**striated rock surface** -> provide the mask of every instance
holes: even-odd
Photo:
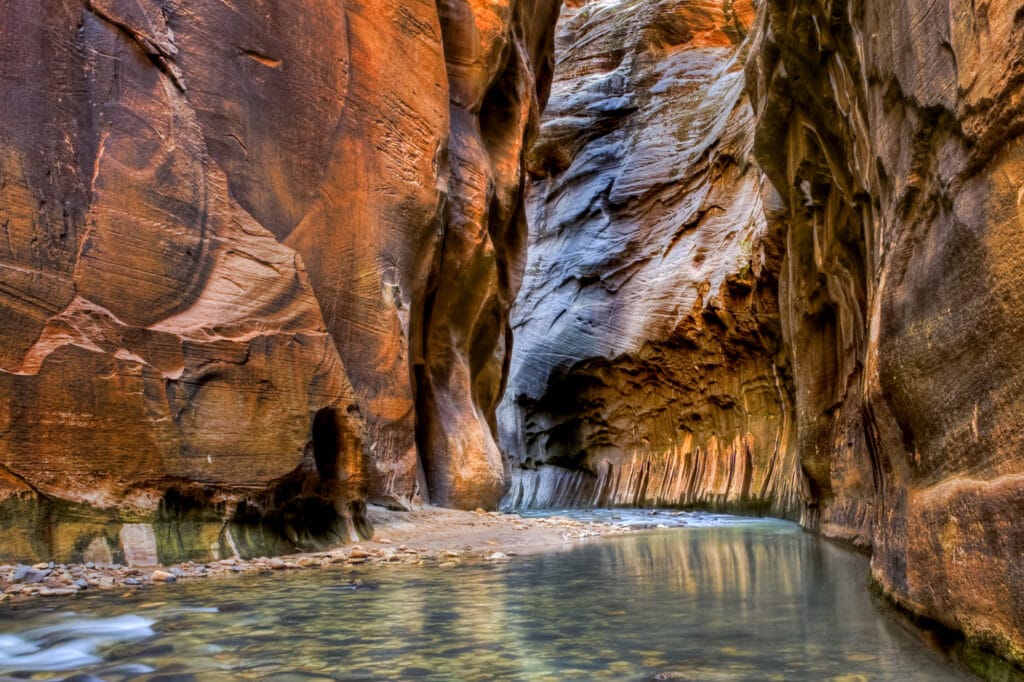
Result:
[[[140,540],[172,555],[223,553],[276,542],[302,543],[299,533],[343,539],[359,519],[364,491],[361,425],[352,416],[356,400],[299,256],[281,243],[238,199],[204,132],[205,117],[187,84],[197,74],[181,66],[174,36],[187,46],[188,30],[172,31],[161,8],[103,2],[14,3],[5,9],[0,74],[6,96],[0,121],[0,223],[4,237],[0,251],[0,492],[4,530],[3,556],[71,558],[95,542],[110,544],[118,557],[132,552],[131,539],[118,538],[118,521],[141,520],[164,528]],[[253,529],[254,537],[232,537],[231,524]]]
[[[551,77],[553,32],[559,4],[558,0],[442,0],[439,6],[450,89],[451,138],[448,153],[448,200],[444,207],[444,232],[421,304],[422,326],[414,325],[412,339],[419,354],[413,358],[417,388],[419,446],[432,502],[462,508],[495,507],[506,487],[503,462],[495,438],[495,409],[505,387],[511,336],[507,318],[519,286],[526,239],[523,198],[525,156],[535,134]]]
[[[361,510],[365,497],[401,504],[431,493],[441,503],[490,506],[498,500],[505,480],[490,430],[505,371],[506,314],[518,283],[523,244],[521,200],[523,151],[537,120],[549,76],[555,4],[547,0],[494,3],[458,2],[347,3],[127,0],[11,0],[4,5],[0,62],[0,307],[0,555],[11,558],[158,555],[162,559],[287,550],[367,533]],[[419,474],[418,435],[428,483]]]
[[[1024,574],[1022,568],[1024,501],[1024,396],[1023,334],[1017,309],[1024,294],[1024,246],[1024,3],[1014,0],[922,0],[795,3],[768,0],[761,14],[749,73],[757,111],[757,158],[785,200],[788,213],[778,216],[786,241],[779,296],[786,342],[792,350],[798,450],[818,507],[809,522],[826,535],[872,548],[872,575],[887,594],[909,610],[966,633],[970,642],[1024,664]]]
[[[515,340],[508,390],[498,413],[502,445],[513,461],[513,480],[505,504],[510,506],[621,505],[699,505],[799,515],[803,482],[793,447],[794,419],[775,293],[780,256],[768,231],[764,201],[775,196],[752,158],[754,115],[744,91],[744,66],[754,12],[752,3],[690,0],[593,0],[565,5],[556,40],[557,62],[552,93],[530,161],[528,265],[513,317]]]

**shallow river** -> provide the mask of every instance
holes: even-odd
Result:
[[[968,679],[877,609],[866,587],[867,559],[813,537],[787,522],[695,514],[612,513],[620,523],[687,527],[658,529],[496,563],[449,568],[384,566],[359,572],[364,584],[352,589],[353,572],[333,569],[193,582],[132,593],[83,593],[76,598],[24,604],[0,609],[0,675],[35,679],[114,680],[340,679],[345,680],[643,680],[659,673],[678,673],[673,679],[718,680],[923,680]]]

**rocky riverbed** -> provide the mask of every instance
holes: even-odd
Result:
[[[11,602],[43,597],[72,596],[86,590],[121,588],[129,590],[143,589],[158,584],[252,573],[355,567],[370,564],[396,564],[453,568],[465,563],[508,560],[517,555],[534,552],[557,545],[582,541],[590,538],[629,532],[633,526],[597,521],[581,521],[564,517],[526,518],[514,513],[486,512],[479,509],[474,512],[430,508],[409,512],[398,512],[379,507],[370,507],[369,516],[376,530],[371,541],[334,548],[328,551],[246,559],[231,557],[205,563],[187,562],[171,566],[127,566],[119,564],[62,564],[50,563],[0,565],[0,602]]]

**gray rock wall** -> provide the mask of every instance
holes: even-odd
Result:
[[[791,446],[793,416],[775,296],[775,280],[780,260],[768,230],[763,201],[774,196],[752,157],[754,115],[744,91],[744,67],[754,15],[750,3],[681,2],[677,0],[591,1],[564,6],[556,39],[557,65],[540,138],[531,152],[527,212],[530,229],[526,273],[512,319],[515,341],[508,388],[498,413],[501,444],[513,460],[513,482],[505,504],[544,506],[556,500],[606,504],[712,505],[798,515],[801,478]]]

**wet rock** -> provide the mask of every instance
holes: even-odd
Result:
[[[48,569],[40,570],[33,568],[27,568],[27,570],[23,572],[20,581],[29,584],[40,583],[52,572]]]

